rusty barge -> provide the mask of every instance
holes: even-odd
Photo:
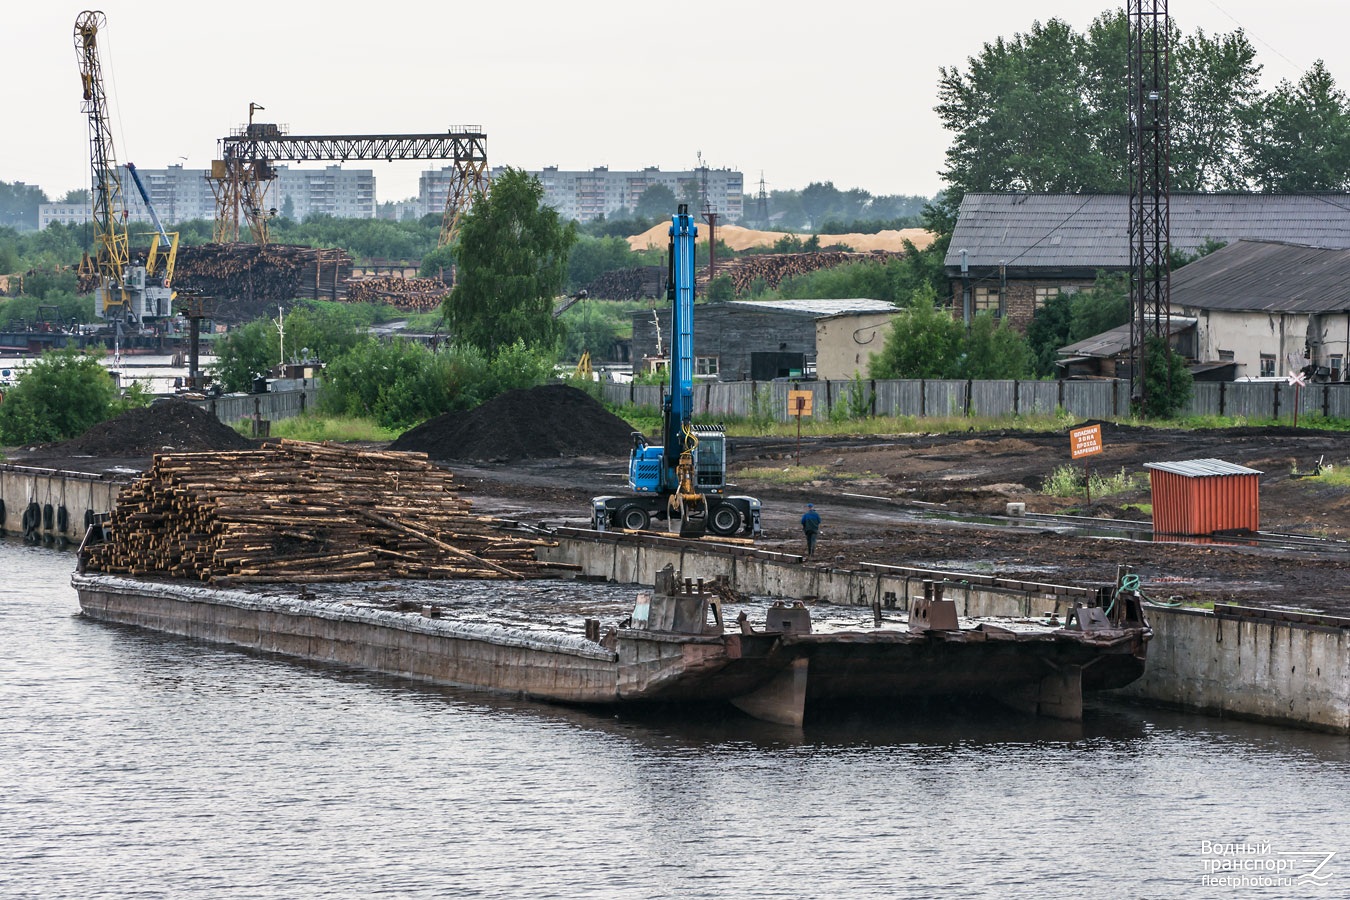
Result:
[[[183,581],[80,573],[72,577],[83,613],[91,618],[320,662],[357,667],[441,684],[573,704],[728,702],[757,719],[800,727],[814,708],[846,699],[890,705],[949,695],[984,695],[1029,713],[1070,720],[1081,719],[1083,692],[1124,686],[1141,676],[1150,632],[1139,597],[1115,590],[1102,606],[1074,606],[1061,618],[960,618],[939,582],[929,582],[907,612],[882,607],[840,606],[738,596],[724,583],[679,578],[669,566],[657,574],[655,589],[633,593],[632,587],[581,580],[550,580],[510,583],[401,581],[290,586],[281,583],[222,588]]]

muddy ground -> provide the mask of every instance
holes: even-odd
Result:
[[[1119,564],[1132,565],[1143,577],[1145,591],[1155,599],[1295,606],[1350,614],[1350,537],[1350,490],[1294,474],[1312,471],[1318,462],[1350,468],[1350,445],[1344,435],[1301,429],[1230,429],[1199,432],[1158,430],[1103,424],[1104,453],[1090,459],[1093,471],[1142,475],[1146,462],[1215,458],[1260,470],[1261,529],[1327,540],[1321,546],[1151,541],[1061,533],[1063,523],[1028,517],[1011,526],[1003,516],[1010,501],[1024,503],[1029,512],[1138,520],[1137,536],[1149,538],[1150,514],[1128,506],[1151,502],[1147,486],[1088,504],[1081,498],[1056,498],[1039,493],[1046,476],[1070,460],[1066,433],[987,432],[975,434],[803,439],[799,467],[794,440],[736,438],[730,460],[737,491],[762,498],[766,533],[760,545],[796,553],[804,549],[798,524],[805,502],[813,502],[825,520],[814,564],[846,566],[869,561],[1073,584],[1110,583]],[[532,522],[586,524],[589,496],[623,492],[626,457],[601,459],[558,459],[471,466],[453,465],[481,509]],[[957,513],[1000,518],[982,523],[948,520]]]

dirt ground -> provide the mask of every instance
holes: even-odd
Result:
[[[798,522],[806,502],[813,502],[825,520],[814,564],[848,566],[867,561],[1069,584],[1098,584],[1113,581],[1117,565],[1131,565],[1142,577],[1146,593],[1154,599],[1272,605],[1350,613],[1350,490],[1292,474],[1312,471],[1317,463],[1350,467],[1350,446],[1343,435],[1312,430],[1245,428],[1192,433],[1103,424],[1104,453],[1090,459],[1094,472],[1143,474],[1144,463],[1215,458],[1260,470],[1261,529],[1324,541],[1258,542],[1152,541],[1150,515],[1125,506],[1151,502],[1147,487],[1094,503],[1040,494],[1045,477],[1070,460],[1066,433],[987,432],[975,434],[803,439],[798,471],[795,440],[735,439],[730,460],[737,490],[762,499],[766,532],[759,545],[794,553],[804,549]],[[533,522],[585,525],[590,495],[623,492],[626,458],[566,459],[468,467],[453,465],[481,510]],[[1028,512],[1140,521],[1131,541],[1124,532],[1095,534],[1066,533],[1065,520],[1028,517],[1013,525],[1004,516],[1009,501],[1023,502]]]

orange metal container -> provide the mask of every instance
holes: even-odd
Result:
[[[1223,531],[1259,531],[1259,499],[1258,478],[1260,471],[1215,459],[1201,459],[1188,461],[1148,463],[1153,507],[1153,530],[1159,534],[1208,535]]]

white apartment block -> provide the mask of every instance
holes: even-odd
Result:
[[[269,190],[266,200],[281,213],[285,211],[287,197],[291,202],[291,216],[299,221],[315,213],[344,218],[374,218],[376,211],[376,181],[372,170],[355,170],[333,165],[320,169],[293,169],[277,166],[278,177]],[[194,219],[215,219],[216,203],[204,169],[187,169],[180,165],[162,169],[137,169],[164,226]],[[93,218],[90,204],[50,203],[39,206],[39,229],[55,222],[68,225],[86,224]],[[131,221],[149,222],[148,212],[132,179],[124,172],[122,179],[124,201]]]
[[[663,184],[671,190],[678,202],[689,202],[693,211],[702,212],[705,182],[708,205],[728,222],[739,220],[744,212],[744,181],[742,173],[728,169],[701,168],[692,170],[664,172],[655,166],[635,171],[611,171],[606,167],[576,171],[559,170],[556,166],[529,172],[539,179],[544,189],[544,203],[556,209],[563,220],[589,221],[602,215],[609,217],[622,210],[632,211],[644,191],[653,184]],[[441,212],[444,208],[454,167],[447,166],[439,170],[424,171],[419,180],[419,197],[423,214]],[[504,169],[495,166],[490,173],[495,179]]]

